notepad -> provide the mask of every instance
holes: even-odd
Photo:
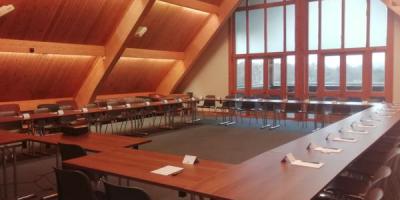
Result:
[[[88,111],[88,109],[86,108],[82,108],[82,112],[87,113]]]
[[[147,106],[150,106],[150,102],[145,102],[146,107]]]
[[[364,130],[360,130],[348,129],[341,129],[340,132],[342,133],[346,133],[361,134],[368,134],[368,131]]]
[[[197,157],[195,156],[189,155],[185,155],[183,160],[182,162],[183,164],[194,165],[196,163],[197,159]]]
[[[165,104],[169,103],[168,102],[168,100],[163,100],[162,102]]]
[[[57,114],[60,115],[64,115],[64,111],[62,110],[58,110]]]
[[[108,105],[107,108],[107,110],[112,110],[114,108],[112,106]]]
[[[339,153],[343,150],[342,149],[338,148],[332,148],[320,147],[316,147],[312,150],[323,152],[321,153]]]
[[[362,123],[358,123],[357,126],[361,128],[372,128],[376,127],[376,125],[372,123],[368,123],[364,122]]]
[[[179,98],[179,99],[176,101],[180,103],[184,101],[183,100]]]
[[[324,164],[325,163],[317,162],[309,162],[298,160],[293,161],[295,162],[291,162],[289,163],[293,165],[300,166],[314,168],[321,168]]]
[[[347,138],[339,137],[335,137],[331,139],[334,141],[345,142],[347,142],[354,143],[358,141],[354,138]]]
[[[182,172],[184,168],[178,167],[167,165],[167,166],[157,169],[153,171],[150,172],[152,173],[165,176],[175,175],[178,174]]]
[[[131,104],[127,103],[126,106],[127,108],[131,108]]]

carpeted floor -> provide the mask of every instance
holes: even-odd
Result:
[[[254,119],[251,125],[246,120],[238,125],[227,127],[217,125],[216,121],[210,119],[202,121],[195,125],[182,127],[178,129],[165,131],[158,131],[147,136],[153,140],[151,143],[141,146],[140,149],[182,155],[186,154],[195,155],[202,159],[206,159],[235,164],[240,163],[268,150],[302,136],[312,131],[312,126],[310,123],[307,128],[303,128],[295,122],[288,121],[285,127],[284,125],[275,130],[259,129],[260,124],[255,124]],[[18,170],[19,174],[18,181],[19,196],[27,194],[35,193],[41,196],[52,193],[55,187],[55,180],[52,172],[52,168],[55,164],[55,160],[54,156],[43,156],[39,158],[24,160],[18,162]],[[135,185],[143,188],[151,195],[152,199],[159,200],[173,200],[178,199],[177,192],[175,191],[150,185],[138,183],[131,181],[131,186]],[[11,185],[9,187],[9,193],[12,194]],[[8,174],[9,179],[12,174]]]

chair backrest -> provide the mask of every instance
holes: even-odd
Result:
[[[90,180],[87,175],[82,172],[73,170],[64,170],[55,168],[55,170],[57,185],[58,199],[61,200],[97,200],[94,190],[92,187]]]
[[[384,194],[383,190],[380,188],[374,188],[370,190],[369,190],[366,195],[364,199],[365,200],[381,200],[383,198]]]
[[[14,111],[0,111],[0,117],[5,117],[14,116],[18,116],[19,113]]]
[[[87,155],[86,151],[81,147],[78,145],[69,144],[65,144],[59,143],[58,145],[61,157],[62,162],[63,161],[75,158],[81,157]]]
[[[18,113],[20,113],[21,109],[20,111],[20,107],[19,104],[3,104],[5,105],[0,105],[0,111],[4,112],[8,111],[12,111]]]
[[[150,200],[150,198],[148,194],[143,190],[139,188],[131,187],[123,187],[112,184],[104,181],[104,183],[106,194],[107,200]]]
[[[375,172],[371,181],[369,185],[369,188],[375,187],[376,186],[382,181],[391,175],[392,171],[390,167],[383,165]]]
[[[41,104],[37,106],[38,109],[45,108],[46,108],[51,112],[56,112],[60,109],[60,105],[56,104]]]
[[[75,101],[73,100],[63,100],[55,102],[59,105],[60,105],[60,109],[67,110],[78,109],[78,107]]]
[[[47,108],[38,108],[32,112],[36,113],[45,113],[52,112]]]
[[[395,147],[393,150],[388,153],[385,159],[385,164],[389,164],[389,162],[390,162],[395,158],[400,155],[400,147]]]
[[[206,95],[203,103],[203,106],[208,107],[215,107],[215,102],[216,98],[215,95]]]

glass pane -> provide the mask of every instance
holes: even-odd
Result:
[[[241,12],[236,12],[235,17],[235,25],[236,31],[235,29],[236,37],[235,39],[236,43],[236,54],[243,54],[247,52],[246,47],[247,49],[246,34],[246,11],[239,11]]]
[[[292,5],[288,5],[286,8],[286,51],[294,51],[295,49],[295,7],[292,3]]]
[[[266,0],[267,3],[280,2],[282,2],[282,0]]]
[[[346,0],[345,3],[345,47],[348,48],[362,47],[366,47],[366,43],[367,21],[367,0]]]
[[[349,90],[361,90],[362,86],[363,62],[363,56],[361,55],[347,55],[346,58],[346,89]]]
[[[267,51],[269,52],[282,52],[283,50],[284,31],[283,14],[283,7],[281,6],[277,7],[268,8],[267,11]]]
[[[264,43],[265,45],[264,34],[264,9],[255,9],[257,10],[253,10],[249,11],[249,49],[250,53],[260,53],[264,52],[265,48]]]
[[[280,89],[281,85],[281,60],[280,58],[277,58],[273,59],[269,59],[268,62],[268,69],[269,69],[268,73],[269,77],[268,76],[269,85],[269,89]]]
[[[384,52],[380,52],[378,53],[373,53],[372,56],[372,83],[373,91],[384,91],[385,79],[385,54]]]
[[[287,77],[287,82],[288,92],[294,92],[295,90],[295,56],[291,55],[292,56],[287,56],[287,73],[286,71]]]
[[[245,59],[239,59],[238,58],[236,68],[237,66],[236,73],[236,85],[237,89],[244,89],[245,87]]]
[[[384,3],[380,0],[371,0],[370,17],[370,46],[386,46],[387,38],[387,8]]]
[[[325,70],[325,88],[328,90],[336,90],[339,88],[340,84],[340,56],[325,56],[324,62]]]
[[[264,0],[248,0],[248,5],[255,5],[260,4],[264,4]]]
[[[318,48],[318,43],[319,21],[319,12],[318,14],[319,8],[319,2],[317,1],[311,1],[313,2],[309,2],[309,18],[308,23],[309,27],[308,30],[309,46],[309,50],[317,50]]]
[[[263,88],[264,84],[264,60],[262,59],[253,59],[252,62],[251,73],[252,71],[252,88],[254,89],[259,88]]]
[[[323,1],[322,2],[322,20],[321,24],[322,28],[321,48],[324,49],[333,49],[340,48],[341,46],[341,17],[342,9],[341,0],[325,0]]]
[[[308,79],[309,91],[312,92],[316,92],[317,90],[317,77],[318,62],[318,58],[317,54],[310,54],[308,57]]]

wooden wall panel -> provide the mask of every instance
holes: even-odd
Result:
[[[0,18],[0,38],[5,38],[25,40],[86,44],[103,45],[114,30],[126,9],[133,0],[0,0],[0,5],[13,4],[16,8],[12,13]]]
[[[202,12],[163,2],[157,1],[149,13],[141,24],[142,26],[146,26],[148,29],[147,33],[141,38],[134,37],[129,41],[127,46],[131,48],[135,48],[170,51],[176,51],[180,52],[185,50],[188,45],[205,23],[209,15],[208,13]]]
[[[0,102],[55,98],[73,97],[82,83],[90,67],[93,62],[94,58],[90,56],[72,56],[50,55],[15,53],[0,53],[0,72],[1,76],[0,83]]]
[[[150,92],[155,91],[161,81],[171,68],[176,61],[175,60],[157,59],[131,58],[121,58],[111,73],[106,80],[103,85],[100,86],[99,95],[116,94],[131,93],[146,92]]]

